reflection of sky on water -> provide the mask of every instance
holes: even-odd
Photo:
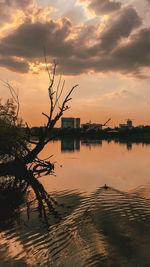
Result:
[[[63,266],[68,267],[73,266],[77,267],[106,266],[149,266],[150,258],[150,186],[149,179],[150,175],[149,162],[150,146],[132,144],[132,149],[128,150],[126,144],[95,140],[85,140],[79,142],[80,146],[80,150],[75,148],[75,141],[61,144],[61,141],[50,142],[40,156],[44,158],[50,155],[54,155],[51,159],[56,162],[55,172],[56,176],[49,176],[43,177],[39,180],[44,184],[45,188],[56,201],[54,207],[59,215],[59,217],[51,213],[47,213],[50,226],[45,225],[44,218],[39,218],[37,202],[32,199],[32,191],[29,193],[30,201],[27,206],[24,204],[16,211],[16,215],[6,222],[6,226],[1,227],[0,240],[0,261],[2,266]],[[106,190],[104,183],[110,186]],[[73,151],[68,148],[71,144]]]
[[[120,143],[112,141],[111,142],[96,140],[85,140],[79,141],[78,139],[78,145],[80,141],[80,149],[75,149],[75,145],[73,142],[74,150],[68,150],[68,147],[61,152],[62,145],[61,141],[57,141],[48,144],[44,151],[41,154],[41,159],[52,154],[54,163],[56,160],[55,169],[56,178],[52,176],[43,178],[41,180],[48,191],[70,190],[77,189],[82,192],[93,192],[97,187],[105,185],[105,183],[118,189],[127,191],[135,188],[139,186],[149,184],[150,171],[149,164],[150,145],[137,144],[131,143],[128,148],[126,143]],[[66,146],[72,144],[70,141]],[[132,147],[132,149],[128,149]]]
[[[61,216],[61,221],[56,224],[52,214],[48,214],[51,225],[47,228],[43,220],[38,218],[38,214],[35,201],[31,206],[29,220],[26,214],[25,207],[20,210],[20,220],[17,224],[15,219],[10,228],[6,229],[1,232],[0,247],[0,256],[2,266],[63,266],[67,267],[98,266],[149,266],[150,258],[149,250],[150,248],[150,201],[146,199],[136,196],[136,191],[134,191],[134,195],[125,193],[110,187],[107,190],[103,187],[99,187],[91,194],[85,198],[76,191],[64,191],[52,193],[54,198],[60,203],[64,203],[64,208],[57,207],[57,210]]]

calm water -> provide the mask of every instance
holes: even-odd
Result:
[[[56,207],[61,219],[60,221],[51,214],[48,215],[51,226],[47,226],[44,221],[39,215],[32,191],[28,192],[28,201],[22,205],[16,212],[14,218],[10,218],[8,224],[1,225],[0,242],[0,266],[65,266],[69,267],[76,266],[142,266],[150,266],[150,159],[150,145],[134,144],[122,144],[97,140],[91,140],[81,141],[70,139],[54,142],[48,144],[45,150],[41,153],[40,157],[45,158],[52,154],[54,155],[52,159],[55,164],[55,176],[47,176],[40,179],[48,192],[57,200],[59,204],[64,204],[64,207]],[[104,186],[105,183],[110,187],[106,190]]]

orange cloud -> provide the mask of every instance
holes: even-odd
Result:
[[[115,12],[116,11],[121,9],[121,3],[120,1],[110,0],[79,0],[78,2],[85,5],[88,13],[91,14],[100,16],[103,15]]]
[[[118,98],[123,97],[128,95],[128,90],[124,89],[119,90],[121,91],[115,91],[111,93],[105,95],[106,97],[111,98]]]
[[[34,5],[32,1],[28,0],[21,3],[16,0],[14,0],[10,10],[16,8],[16,19],[15,16],[11,27],[9,19],[1,33],[0,50],[1,62],[1,66],[17,72],[17,61],[14,69],[12,66],[12,58],[16,56],[18,63],[21,59],[22,65],[21,70],[25,72],[33,70],[34,74],[43,68],[41,66],[37,68],[36,61],[44,63],[43,48],[45,46],[48,59],[52,61],[54,57],[59,63],[59,72],[65,75],[77,75],[85,73],[102,73],[115,72],[141,78],[146,78],[142,72],[143,68],[150,68],[149,56],[150,34],[150,28],[146,28],[138,29],[142,26],[142,21],[137,12],[131,5],[124,7],[120,6],[119,12],[115,11],[112,16],[110,11],[109,15],[103,17],[102,21],[90,22],[83,25],[74,26],[68,18],[61,18],[57,20],[50,19],[51,7],[45,8]],[[105,0],[104,2],[112,8],[111,4],[116,2]],[[18,64],[18,74],[20,71],[20,65]],[[4,16],[3,22],[6,22],[6,16]],[[96,8],[97,1],[93,2]],[[88,3],[92,4],[89,0]]]

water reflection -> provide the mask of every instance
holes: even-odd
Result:
[[[87,140],[81,140],[81,144],[84,146],[84,145],[90,148],[90,147],[95,146],[102,146],[102,140],[92,140],[94,139],[90,140],[91,139]]]
[[[61,222],[56,224],[53,215],[49,214],[49,218],[51,225],[48,229],[42,220],[38,218],[36,202],[33,203],[31,209],[31,217],[27,219],[25,207],[22,206],[20,224],[15,222],[11,228],[1,233],[0,248],[2,261],[1,262],[2,266],[37,266],[104,266],[149,266],[150,258],[149,252],[150,246],[150,201],[136,195],[136,192],[129,194],[120,191],[110,187],[106,190],[104,187],[100,187],[88,197],[84,197],[76,191],[68,192],[68,191],[52,194],[59,202],[64,204],[64,207],[58,208],[58,212],[61,214],[62,218]]]
[[[119,143],[121,145],[127,146],[126,147],[128,151],[132,150],[132,149],[134,142],[130,141],[118,141],[120,142],[116,141],[115,142],[115,143]]]
[[[1,215],[0,227],[1,231],[0,236],[0,258],[1,266],[72,266],[95,266],[149,266],[150,258],[149,252],[150,246],[150,186],[148,186],[150,173],[149,166],[149,158],[150,146],[137,145],[132,142],[125,142],[119,143],[118,140],[99,140],[83,139],[77,142],[74,139],[69,142],[69,150],[67,139],[61,152],[62,144],[58,141],[48,144],[44,153],[41,157],[46,158],[50,153],[55,155],[55,159],[59,160],[55,170],[56,177],[48,176],[42,177],[40,180],[49,194],[57,213],[52,212],[44,205],[49,225],[45,223],[44,217],[39,217],[38,203],[31,190],[26,197],[26,203],[22,201],[12,215],[4,221]],[[125,146],[132,147],[129,154]],[[109,185],[108,189],[103,186],[105,183]],[[74,156],[70,155],[70,151],[74,152]],[[142,182],[143,186],[139,186]]]
[[[63,138],[61,141],[61,152],[67,152],[80,151],[80,141],[79,139],[75,139],[70,137],[71,138]]]
[[[86,138],[87,139],[77,139],[73,137],[66,137],[61,139],[61,152],[69,152],[80,151],[80,145],[89,147],[90,148],[96,146],[102,146],[104,142],[108,141],[108,144],[112,142],[117,143],[118,143],[121,145],[125,145],[128,151],[132,150],[132,148],[133,144],[137,144],[148,145],[150,144],[150,141],[134,141],[130,140],[114,139],[92,139],[94,138],[90,139]]]

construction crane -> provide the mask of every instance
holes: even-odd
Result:
[[[112,119],[110,118],[103,124],[101,125],[104,126]]]

